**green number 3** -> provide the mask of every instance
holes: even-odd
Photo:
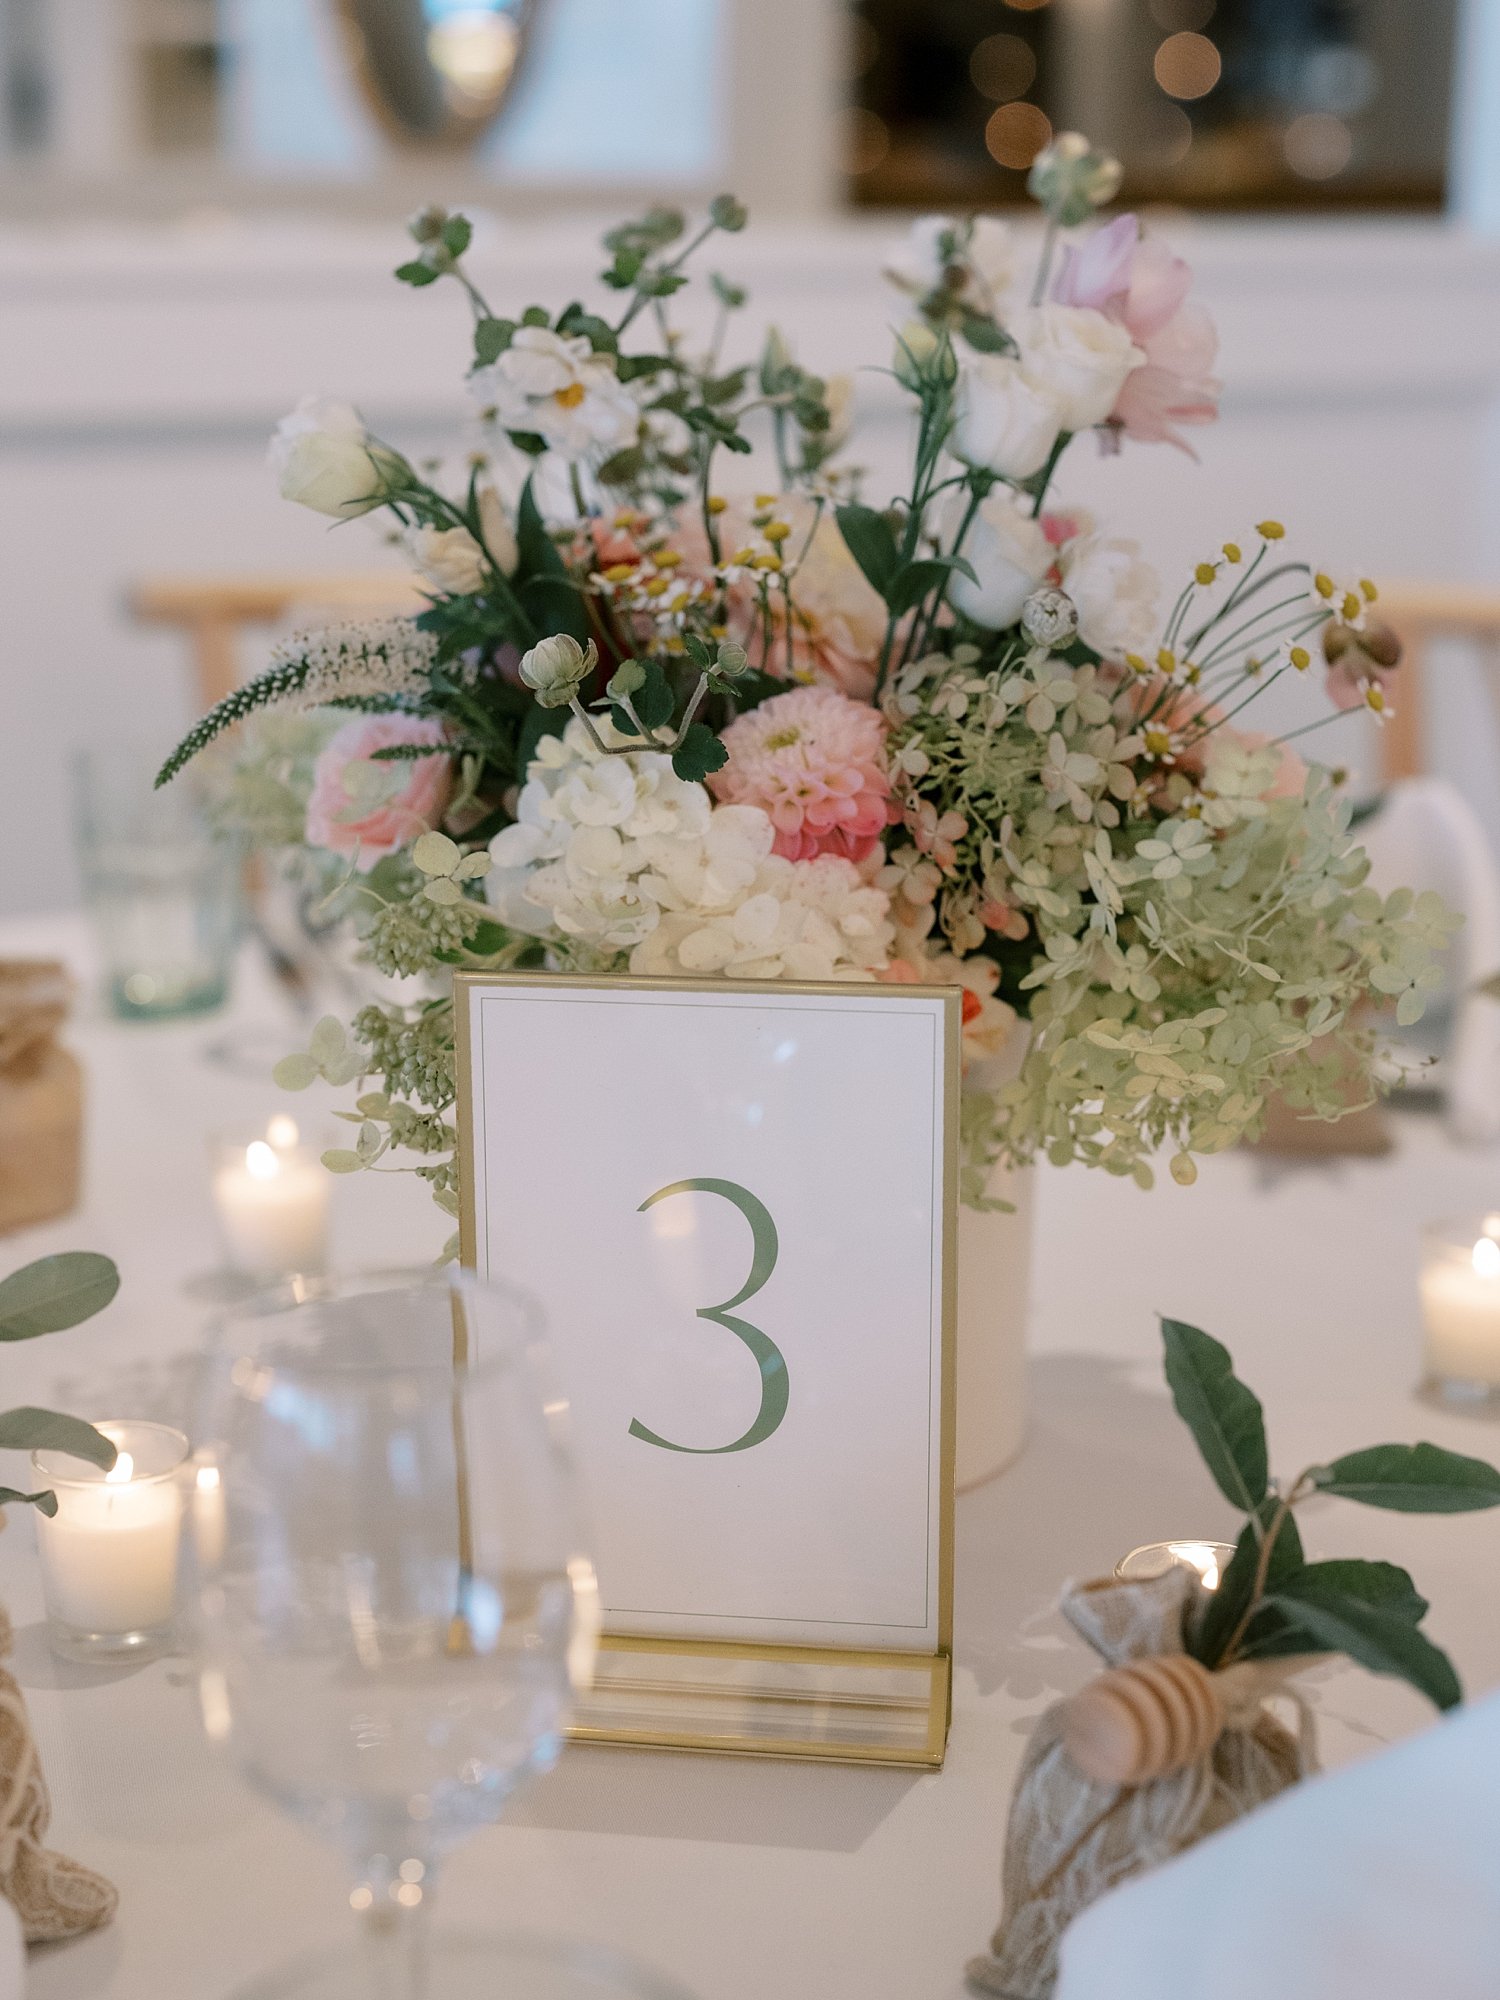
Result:
[[[772,1276],[780,1250],[775,1224],[764,1204],[737,1183],[714,1179],[684,1179],[661,1188],[640,1205],[639,1213],[672,1196],[695,1191],[718,1195],[740,1210],[752,1228],[753,1256],[749,1276],[740,1290],[720,1305],[697,1309],[697,1317],[724,1327],[744,1343],[757,1362],[761,1378],[761,1403],[755,1420],[742,1436],[728,1444],[715,1447],[690,1447],[672,1443],[633,1419],[628,1434],[661,1449],[705,1455],[742,1451],[768,1440],[782,1423],[788,1407],[789,1379],[785,1359],[776,1344],[756,1326],[731,1316],[731,1309],[744,1303],[761,1290]]]

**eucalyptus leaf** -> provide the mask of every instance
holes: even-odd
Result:
[[[1288,1581],[1268,1600],[1311,1644],[1298,1650],[1330,1650],[1341,1652],[1373,1672],[1405,1680],[1443,1711],[1457,1706],[1462,1700],[1462,1689],[1449,1659],[1400,1612],[1360,1600],[1304,1573]]]
[[[272,1071],[273,1081],[282,1089],[296,1091],[308,1088],[320,1075],[319,1066],[309,1054],[298,1052],[286,1056],[276,1063]]]
[[[321,1163],[329,1172],[341,1174],[361,1171],[365,1163],[358,1152],[350,1149],[335,1148],[326,1150],[321,1155]]]
[[[119,1287],[119,1274],[112,1260],[95,1252],[64,1252],[35,1261],[0,1281],[0,1341],[24,1340],[71,1327],[101,1312],[113,1299]]]
[[[1388,1510],[1417,1513],[1452,1513],[1483,1510],[1500,1504],[1500,1472],[1483,1460],[1454,1453],[1426,1442],[1413,1445],[1386,1444],[1350,1453],[1314,1470],[1313,1478],[1320,1491]]]
[[[1178,1412],[1192,1433],[1209,1470],[1223,1495],[1243,1513],[1254,1515],[1266,1497],[1269,1471],[1262,1406],[1252,1391],[1235,1377],[1229,1351],[1205,1332],[1180,1321],[1162,1319],[1166,1377]]]
[[[1334,1559],[1305,1566],[1295,1588],[1313,1588],[1327,1598],[1342,1597],[1375,1607],[1414,1626],[1419,1624],[1429,1605],[1416,1589],[1409,1574],[1397,1565],[1376,1561]],[[1258,1659],[1290,1656],[1311,1650],[1305,1629],[1277,1606],[1262,1606],[1250,1625],[1236,1657]]]
[[[22,1407],[0,1414],[0,1450],[55,1450],[87,1461],[107,1470],[116,1463],[117,1449],[113,1442],[85,1421],[66,1414],[30,1407]]]
[[[50,1518],[56,1515],[59,1506],[55,1493],[49,1489],[29,1494],[19,1490],[0,1486],[0,1505],[16,1502],[33,1505],[41,1512]]]

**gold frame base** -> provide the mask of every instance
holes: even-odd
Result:
[[[567,1740],[575,1742],[932,1770],[942,1766],[951,1711],[951,1656],[945,1651],[933,1655],[605,1634],[592,1688],[578,1696]]]

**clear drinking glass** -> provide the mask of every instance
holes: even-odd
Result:
[[[564,1408],[546,1396],[537,1373],[539,1318],[527,1300],[461,1272],[415,1279],[387,1274],[352,1281],[298,1280],[257,1296],[224,1323],[211,1365],[198,1447],[197,1577],[190,1596],[204,1723],[258,1789],[345,1853],[365,1934],[361,1953],[326,1965],[309,1988],[306,1969],[255,1993],[353,1993],[432,2000],[449,1990],[437,1979],[424,1919],[443,1854],[500,1815],[518,1783],[557,1757],[575,1676],[591,1669],[598,1594],[576,1530],[571,1474],[558,1430]]]
[[[85,897],[98,939],[105,992],[114,1013],[125,1019],[170,1018],[207,1012],[225,1001],[240,921],[240,850],[237,843],[214,834],[206,821],[195,777],[186,773],[158,793],[152,787],[159,760],[149,747],[127,741],[81,751],[75,759],[76,843]]]

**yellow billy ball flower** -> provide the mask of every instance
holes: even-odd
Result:
[[[633,573],[634,565],[627,563],[616,563],[606,568],[603,573],[605,580],[611,583],[619,583],[629,578]]]
[[[780,520],[773,520],[766,524],[762,531],[765,539],[774,544],[778,544],[786,540],[792,531],[789,524]]]
[[[1383,688],[1378,682],[1371,681],[1366,684],[1364,691],[1364,701],[1366,706],[1380,718],[1386,719],[1394,712],[1389,708]]]
[[[1149,674],[1151,670],[1146,660],[1136,653],[1127,652],[1125,656],[1126,664],[1136,673],[1143,676]]]
[[[780,556],[770,552],[763,554],[758,554],[753,558],[751,566],[758,571],[770,573],[780,572],[782,568],[782,562]]]
[[[1363,606],[1360,598],[1355,592],[1349,592],[1344,595],[1341,606],[1342,617],[1347,622],[1352,622],[1360,616]]]
[[[1366,603],[1373,603],[1377,600],[1378,592],[1374,583],[1368,579],[1361,579],[1359,585],[1360,591]]]
[[[757,510],[763,510],[771,508],[775,505],[777,495],[761,493],[754,496],[754,505]]]
[[[1226,559],[1232,564],[1238,564],[1242,559],[1242,552],[1238,544],[1229,541],[1223,545],[1222,552]]]
[[[1207,586],[1213,583],[1217,574],[1217,566],[1208,562],[1201,562],[1196,566],[1194,574],[1196,583],[1201,586]]]
[[[1314,578],[1314,585],[1318,595],[1326,600],[1332,599],[1335,587],[1331,578],[1325,572],[1318,572]]]
[[[1201,681],[1203,669],[1197,664],[1189,664],[1184,671],[1184,678],[1187,684],[1195,686]]]
[[[1257,524],[1257,531],[1266,541],[1276,541],[1284,538],[1285,528],[1280,522],[1273,520],[1266,520]]]
[[[1174,673],[1177,664],[1175,655],[1170,649],[1163,647],[1157,654],[1156,663],[1159,670],[1165,675],[1169,676]]]
[[[710,495],[707,501],[707,510],[712,515],[721,515],[727,508],[728,502],[725,497],[718,495]]]
[[[1290,650],[1289,656],[1290,662],[1300,673],[1307,670],[1311,663],[1311,656],[1307,649],[1299,645],[1294,645]]]

